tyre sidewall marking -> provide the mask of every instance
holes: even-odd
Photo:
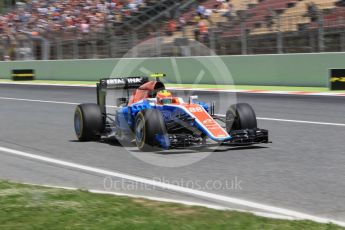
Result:
[[[141,144],[137,147],[140,149],[142,149],[144,147],[146,138],[146,122],[143,114],[141,113],[143,112],[139,112],[137,116],[140,116],[141,122],[143,122],[143,135],[141,143],[138,144]]]
[[[80,106],[77,106],[76,113],[77,111],[80,117],[79,120],[80,118],[79,126],[80,130],[79,135],[77,133],[78,138],[81,138],[82,136],[84,127],[82,126],[84,125],[83,122],[84,124],[83,119],[83,114],[81,110]]]

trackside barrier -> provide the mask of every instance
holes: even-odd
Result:
[[[296,86],[328,87],[329,81],[329,69],[341,69],[345,67],[345,53],[321,53],[317,54],[303,54],[269,55],[231,56],[211,57],[159,58],[145,58],[111,59],[73,60],[41,61],[22,61],[0,62],[0,78],[5,79],[11,79],[13,69],[34,69],[37,80],[90,81],[96,81],[102,78],[113,76],[121,77],[130,76],[142,76],[146,70],[154,72],[167,74],[167,81],[171,83],[179,83],[190,84],[194,83],[200,71],[204,71],[203,77],[199,79],[198,84],[225,84],[248,85],[263,85]],[[231,73],[233,81],[230,76],[225,79],[220,79],[217,73],[217,65],[213,64],[218,62],[219,58],[224,62],[226,67]],[[112,74],[113,70],[116,65],[117,72]],[[178,71],[173,68],[178,66]]]

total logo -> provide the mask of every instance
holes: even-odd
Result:
[[[107,85],[112,85],[125,84],[125,82],[126,84],[125,79],[117,78],[115,79],[110,79],[106,81],[107,83]]]
[[[141,83],[142,81],[143,80],[139,77],[133,77],[129,78],[119,78],[109,79],[106,81],[107,85],[125,85],[126,83],[131,84]]]

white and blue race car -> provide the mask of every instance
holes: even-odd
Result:
[[[166,90],[164,83],[157,77],[154,81],[149,81],[149,77],[130,77],[124,78],[101,79],[97,87],[97,104],[82,104],[77,106],[74,117],[74,126],[77,137],[81,141],[98,140],[112,136],[119,140],[127,139],[128,141],[134,140],[138,148],[142,151],[150,151],[158,149],[185,148],[192,146],[199,146],[206,145],[210,142],[226,145],[251,145],[265,143],[269,143],[268,134],[267,130],[257,128],[257,121],[255,113],[250,105],[242,103],[229,106],[225,117],[214,114],[214,103],[209,104],[199,101],[196,96],[189,97],[187,101],[180,97],[174,97],[172,93]],[[127,90],[127,97],[121,98],[117,98],[117,105],[114,113],[110,115],[107,111],[106,100],[107,90]],[[135,90],[131,96],[129,92],[130,89]]]

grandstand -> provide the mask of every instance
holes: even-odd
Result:
[[[3,10],[9,8],[10,6],[10,8],[14,6],[16,3],[16,1],[14,0],[4,0],[0,1],[0,12],[3,12]]]
[[[1,2],[2,14],[0,18],[0,59],[55,59],[120,57],[127,53],[134,46],[150,38],[161,37],[155,40],[155,44],[148,45],[139,52],[133,54],[133,56],[152,56],[151,47],[157,51],[156,45],[159,49],[158,56],[202,55],[202,51],[196,41],[203,43],[214,50],[219,54],[245,54],[341,51],[345,50],[345,36],[343,30],[345,23],[345,9],[340,0],[193,0],[108,0],[101,1],[71,0],[67,1],[53,0],[50,4],[43,0],[18,2],[13,9],[14,0],[6,0]]]

